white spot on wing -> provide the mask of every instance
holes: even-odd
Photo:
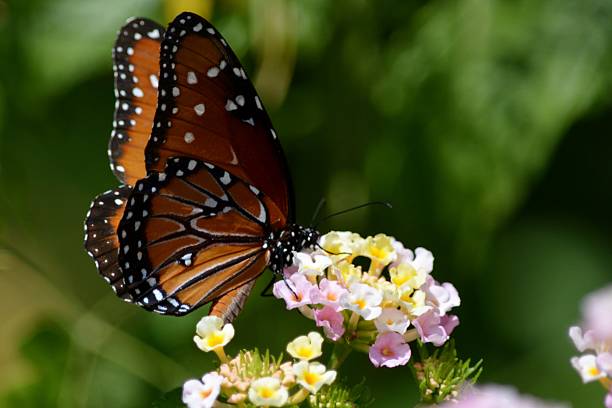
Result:
[[[132,90],[133,95],[137,97],[143,97],[144,95],[143,91],[140,88],[136,87]]]
[[[155,74],[151,74],[149,77],[150,82],[153,88],[156,89],[158,88],[158,78]]]
[[[202,23],[198,23],[197,25],[193,27],[193,31],[196,32],[197,32],[201,31],[203,27]]]
[[[199,116],[201,116],[204,114],[205,110],[205,106],[202,102],[201,104],[195,105],[194,108],[195,113]]]
[[[207,76],[211,78],[215,77],[219,74],[220,70],[218,67],[214,66],[215,67],[211,67],[207,72]]]
[[[194,134],[190,132],[186,132],[184,136],[184,138],[185,142],[189,144],[192,143],[195,139]]]
[[[193,85],[193,84],[197,84],[198,81],[196,75],[193,71],[189,71],[187,75],[187,83]]]
[[[228,172],[224,172],[223,176],[220,179],[221,182],[225,185],[229,184],[231,181],[231,177]]]
[[[232,111],[237,109],[237,105],[230,99],[228,99],[226,104],[225,107],[226,111]]]

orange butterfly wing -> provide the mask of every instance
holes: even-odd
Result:
[[[113,126],[108,152],[111,169],[121,183],[132,185],[139,179],[145,177],[144,150],[150,135],[157,102],[157,91],[159,75],[159,57],[161,40],[165,30],[156,23],[142,18],[137,18],[128,21],[119,31],[113,50],[113,67],[115,78],[115,93],[116,99]]]
[[[261,101],[238,59],[219,32],[206,19],[191,13],[181,13],[169,26],[162,43],[160,58],[160,84],[158,106],[155,116],[153,131],[145,152],[147,171],[162,171],[168,158],[175,156],[191,157],[218,165],[263,191],[289,220],[294,220],[294,202],[290,176],[283,152],[275,131]]]
[[[269,198],[256,188],[220,167],[190,158],[181,157],[170,159],[163,173],[153,173],[136,183],[119,226],[119,261],[126,284],[125,289],[131,298],[146,309],[165,314],[182,315],[204,304],[226,295],[217,305],[218,311],[223,304],[230,305],[229,314],[252,285],[246,286],[262,273],[269,261],[269,252],[262,247],[272,223],[283,223],[287,220]]]

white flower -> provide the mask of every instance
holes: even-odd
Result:
[[[340,304],[346,309],[352,310],[362,316],[366,320],[372,320],[376,318],[380,315],[382,310],[380,306],[382,299],[382,293],[368,285],[359,283],[354,283],[349,287],[349,291],[347,293],[343,294],[340,300]]]
[[[317,332],[311,332],[306,336],[300,336],[298,337],[288,344],[286,349],[289,354],[293,357],[300,360],[305,360],[307,361],[318,357],[322,355],[322,349],[323,337]]]
[[[286,388],[282,386],[280,380],[273,377],[262,377],[252,382],[248,392],[249,400],[257,406],[271,406],[278,407],[282,406],[287,402],[288,396],[288,392]]]
[[[391,282],[403,291],[420,288],[425,283],[428,276],[426,272],[422,269],[418,270],[408,263],[402,263],[395,268],[391,268],[389,271]]]
[[[328,256],[319,254],[308,254],[301,252],[294,252],[294,264],[298,266],[298,272],[309,277],[320,276],[324,274],[325,269],[332,264],[332,260]]]
[[[396,332],[400,334],[404,334],[410,324],[409,320],[405,313],[395,308],[384,308],[381,314],[374,322],[377,329],[381,334],[388,331]]]
[[[600,370],[597,366],[596,356],[591,354],[587,354],[580,357],[574,357],[571,359],[571,363],[581,376],[584,383],[591,382],[597,380],[606,376],[606,374]]]
[[[360,266],[356,266],[349,262],[341,262],[331,269],[336,272],[335,273],[338,280],[343,283],[345,287],[348,287],[354,283],[357,283],[361,281],[363,274]]]
[[[393,243],[396,240],[384,234],[378,234],[372,237],[367,237],[365,241],[362,243],[361,254],[384,265],[386,265],[395,260],[397,256]]]
[[[320,237],[320,245],[327,251],[333,254],[343,254],[344,258],[348,254],[352,254],[358,251],[364,240],[362,237],[355,233],[347,231],[333,231]]]
[[[197,347],[206,352],[221,348],[228,344],[234,336],[234,327],[230,324],[224,324],[223,320],[215,316],[206,316],[200,320],[196,327],[197,336],[194,336],[194,342],[196,343]]]
[[[326,367],[324,365],[317,362],[309,363],[304,360],[293,365],[293,370],[297,383],[310,392],[314,394],[318,392],[321,387],[326,384],[330,384],[335,381],[337,373],[333,370],[326,371]]]
[[[569,335],[578,351],[583,352],[588,349],[598,350],[600,345],[593,337],[593,333],[590,331],[583,333],[581,328],[577,326],[572,326],[569,330]]]
[[[400,303],[409,315],[416,317],[421,315],[431,309],[432,307],[425,304],[426,297],[425,292],[419,290],[413,291],[410,289],[400,293]]]
[[[182,401],[190,408],[208,408],[212,407],[219,394],[223,377],[215,372],[211,372],[202,377],[202,381],[196,380],[189,380],[183,385]]]

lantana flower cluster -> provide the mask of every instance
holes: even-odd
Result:
[[[276,297],[285,301],[287,309],[297,309],[323,329],[327,338],[334,342],[350,345],[354,349],[367,352],[372,363],[376,366],[392,367],[405,365],[411,357],[411,350],[408,343],[416,339],[439,346],[443,345],[459,322],[458,317],[449,313],[453,307],[460,306],[460,298],[454,286],[449,283],[440,283],[431,276],[434,258],[431,252],[424,248],[408,249],[399,241],[389,236],[381,234],[364,238],[354,232],[334,232],[321,236],[318,248],[294,252],[294,263],[284,270],[284,279],[275,283],[273,292]]]
[[[605,399],[606,408],[612,408],[612,285],[589,294],[584,300],[582,306],[583,321],[580,326],[572,326],[569,330],[569,335],[581,355],[571,359],[572,364],[581,377],[584,383],[599,381],[608,392]]]
[[[270,357],[269,353],[263,354],[256,350],[240,352],[237,356],[231,358],[226,355],[224,348],[234,336],[234,327],[230,324],[224,324],[220,318],[213,316],[206,316],[198,323],[194,340],[199,349],[207,352],[212,351],[216,353],[221,362],[219,369],[206,374],[200,379],[191,379],[184,383],[182,400],[190,408],[209,408],[215,406],[261,406],[280,407],[298,404],[311,395],[317,394],[322,387],[333,383],[336,378],[336,371],[327,369],[324,365],[314,360],[322,355],[323,336],[316,332],[312,332],[305,336],[298,337],[288,344],[286,350],[293,360],[284,362],[279,358]]]

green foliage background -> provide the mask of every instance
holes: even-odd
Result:
[[[461,325],[456,332],[456,344],[463,356],[486,361],[481,381],[515,384],[521,391],[587,408],[600,406],[604,392],[596,385],[583,386],[568,362],[574,351],[565,333],[579,317],[579,301],[585,293],[612,280],[612,138],[612,2],[605,0],[429,0],[303,0],[231,0],[217,2],[140,0],[0,0],[0,271],[2,323],[0,333],[0,405],[13,407],[70,406],[146,406],[190,376],[199,376],[212,367],[212,357],[197,351],[191,340],[194,326],[205,310],[180,319],[149,314],[116,299],[82,249],[82,221],[93,196],[117,184],[108,167],[106,149],[114,103],[110,52],[116,31],[128,16],[140,15],[168,22],[172,8],[203,8],[240,55],[266,103],[288,155],[296,187],[299,219],[306,224],[320,196],[328,197],[330,212],[376,198],[394,203],[393,211],[373,208],[331,220],[323,229],[348,229],[366,234],[386,231],[411,246],[425,246],[436,254],[436,277],[454,282],[462,295]],[[237,335],[229,349],[254,346],[280,352],[287,341],[312,327],[296,313],[285,312],[282,302],[253,295],[236,323]],[[365,378],[379,407],[410,406],[418,392],[408,369],[374,369],[362,354],[350,358],[344,372],[354,384]]]

